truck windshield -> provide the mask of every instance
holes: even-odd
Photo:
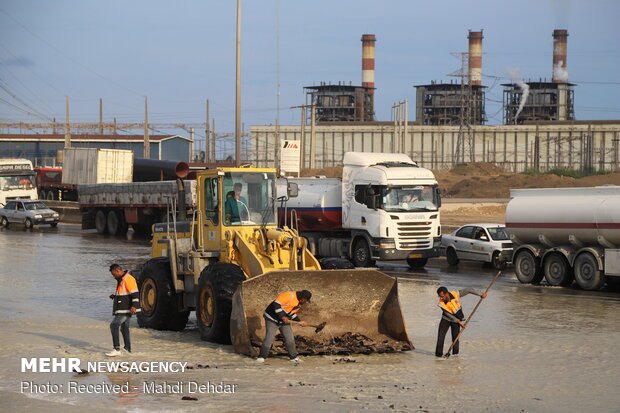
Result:
[[[20,189],[30,189],[34,188],[35,184],[35,176],[32,174],[25,174],[23,175],[8,175],[0,176],[0,190],[5,191]]]
[[[275,173],[241,172],[226,172],[223,181],[224,207],[224,224],[228,226],[235,225],[275,225]]]
[[[404,186],[400,187],[394,187],[386,188],[385,193],[382,199],[383,209],[392,212],[406,212],[429,211],[436,211],[438,208],[433,186]]]

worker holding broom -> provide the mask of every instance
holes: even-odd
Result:
[[[457,340],[461,327],[465,328],[466,324],[464,323],[465,317],[462,310],[460,302],[461,297],[470,294],[478,295],[482,299],[486,298],[487,292],[481,292],[472,288],[468,288],[449,292],[446,287],[442,286],[437,289],[437,293],[439,297],[439,301],[438,305],[442,311],[442,317],[439,324],[438,335],[435,354],[437,358],[443,356],[443,347],[446,334],[450,327],[453,342],[452,351],[453,356],[459,354],[459,343]]]

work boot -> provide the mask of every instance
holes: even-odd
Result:
[[[121,351],[118,349],[114,349],[110,352],[104,354],[107,356],[110,357],[116,357],[122,355]]]
[[[295,363],[299,363],[303,361],[298,357],[294,357],[296,358],[291,358],[290,361]]]
[[[265,358],[261,357],[258,357],[256,360],[257,363],[263,363],[265,362]]]

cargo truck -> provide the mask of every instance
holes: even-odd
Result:
[[[0,206],[6,204],[7,201],[19,199],[30,199],[34,200],[38,199],[37,189],[35,183],[35,173],[33,169],[32,162],[26,159],[0,158]]]
[[[514,246],[513,262],[518,280],[523,283],[539,283],[544,278],[551,286],[570,286],[574,280],[583,290],[596,290],[602,287],[606,282],[616,284],[620,279],[620,186],[600,186],[588,188],[519,189],[511,190],[511,199],[506,210],[506,227]]]
[[[343,159],[343,179],[322,177],[306,178],[287,178],[287,185],[280,184],[281,203],[279,213],[284,225],[293,225],[308,240],[309,248],[317,257],[336,257],[350,259],[356,267],[373,266],[376,260],[384,261],[405,260],[411,268],[423,267],[429,258],[440,256],[440,212],[441,200],[437,181],[431,171],[420,167],[405,154],[346,152]]]

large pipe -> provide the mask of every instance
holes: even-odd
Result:
[[[174,180],[178,178],[184,179],[189,175],[189,166],[187,163],[180,161],[173,161],[159,160],[140,158],[134,158],[133,171],[133,181],[136,182],[157,181],[164,180]]]
[[[370,88],[369,93],[373,95],[375,86],[375,47],[376,37],[372,34],[363,34],[361,39],[362,43],[362,86],[365,87]]]
[[[552,81],[555,83],[568,83],[567,60],[567,44],[568,30],[556,29],[553,33],[553,76]]]
[[[469,85],[482,85],[482,48],[483,30],[479,31],[469,31],[468,40],[469,38]]]

